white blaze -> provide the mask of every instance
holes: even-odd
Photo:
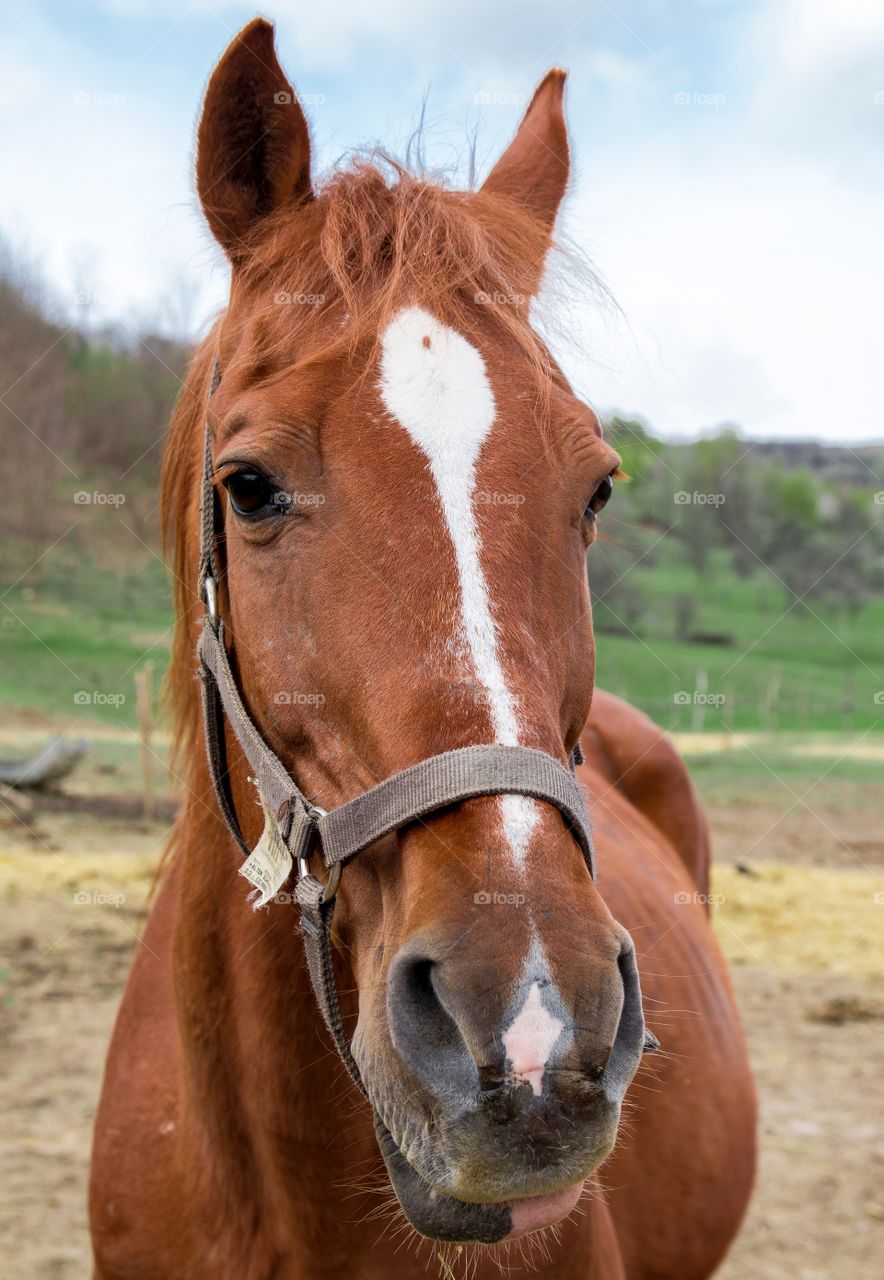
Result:
[[[477,461],[496,417],[495,401],[481,353],[461,335],[416,306],[398,312],[382,337],[380,390],[385,406],[426,455],[454,550],[460,589],[462,626],[477,678],[486,690],[496,741],[504,745],[519,745],[519,727],[515,704],[506,683],[497,650],[497,631],[490,609],[487,586],[481,567],[478,536],[473,505]],[[517,861],[522,862],[537,818],[535,803],[517,795],[500,798],[504,830]]]

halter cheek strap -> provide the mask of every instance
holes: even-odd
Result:
[[[224,729],[225,721],[230,725],[252,769],[265,814],[265,831],[283,857],[296,864],[299,872],[295,890],[310,977],[319,1007],[350,1077],[366,1093],[342,1020],[332,961],[331,926],[337,887],[344,864],[379,838],[469,798],[514,793],[549,803],[561,813],[582,850],[590,875],[595,878],[591,829],[573,769],[583,759],[576,747],[569,769],[544,752],[531,748],[494,744],[469,746],[435,755],[397,773],[327,814],[301,792],[285,765],[271,749],[245,709],[227,656],[224,625],[219,616],[217,599],[216,504],[209,429],[207,425],[202,484],[199,592],[206,608],[198,648],[204,726],[210,774],[222,816],[244,855],[250,854],[237,817],[230,790]],[[318,849],[329,874],[325,884],[309,871],[309,860]]]

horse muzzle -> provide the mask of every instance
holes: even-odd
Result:
[[[504,1056],[491,1065],[481,1063],[466,1046],[479,1044],[477,1033],[439,979],[434,987],[427,981],[426,962],[401,954],[391,967],[389,1013],[394,1046],[419,1089],[405,1092],[410,1103],[391,1108],[388,1126],[382,1098],[373,1099],[376,1133],[389,1177],[407,1219],[420,1234],[442,1241],[494,1243],[549,1226],[574,1211],[588,1178],[608,1156],[616,1140],[623,1095],[652,1039],[646,1037],[633,944],[624,932],[615,967],[617,989],[605,1003],[613,1017],[613,1025],[562,1030],[560,1051],[552,1056],[541,1076],[516,1074]],[[371,1097],[374,1073],[367,1064],[364,1074]],[[402,1097],[401,1085],[392,1092]]]

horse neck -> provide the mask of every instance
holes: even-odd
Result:
[[[173,977],[182,1059],[182,1109],[206,1162],[227,1189],[249,1183],[251,1196],[260,1188],[264,1213],[276,1199],[281,1218],[314,1199],[321,1200],[331,1183],[346,1181],[361,1161],[379,1162],[370,1113],[346,1074],[325,1030],[310,984],[294,904],[276,904],[256,912],[245,902],[250,887],[237,873],[240,856],[211,801],[194,800],[182,818],[176,853],[177,905],[174,939]],[[204,783],[192,789],[197,796],[212,796],[207,774]],[[353,978],[340,974],[342,988],[353,988]]]

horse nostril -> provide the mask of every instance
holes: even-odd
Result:
[[[638,1066],[643,1052],[651,1046],[644,1022],[641,991],[633,941],[624,931],[618,965],[623,986],[623,1003],[614,1042],[607,1060],[602,1077],[606,1091],[611,1097],[621,1099]]]
[[[455,1025],[439,1001],[434,983],[435,960],[423,957],[399,957],[391,972],[388,999],[393,1029],[404,1033],[408,1039],[414,1031],[430,1047],[439,1047],[457,1034]]]
[[[400,965],[397,971],[398,984],[402,997],[412,1006],[423,1006],[435,1002],[435,995],[433,991],[431,974],[435,962],[430,959],[414,958]]]
[[[393,960],[388,978],[387,1003],[388,1020],[393,1045],[408,1071],[428,1089],[438,1088],[440,1081],[462,1077],[465,1063],[470,1062],[475,1088],[475,1066],[471,1061],[457,1023],[444,1006],[437,992],[439,963],[420,953],[409,953],[406,949]]]
[[[387,998],[388,1022],[393,1046],[406,1069],[431,1095],[449,1098],[475,1098],[477,1093],[493,1093],[506,1084],[505,1064],[494,1043],[494,1027],[486,1024],[473,994],[473,986],[448,959],[435,959],[424,950],[413,945],[402,950],[393,960],[388,977]]]

